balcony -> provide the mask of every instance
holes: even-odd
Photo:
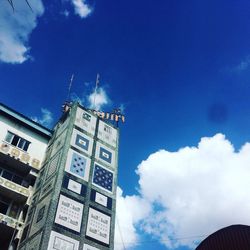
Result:
[[[31,194],[32,193],[32,189],[31,187],[27,188],[20,185],[10,180],[0,177],[0,193],[2,193],[8,197],[16,201],[21,202],[26,202],[26,201]]]
[[[19,220],[15,219],[4,214],[0,213],[0,223],[12,228],[20,230],[18,229],[21,229],[23,226],[23,222]]]
[[[41,166],[41,162],[37,159],[32,157],[25,151],[24,151],[13,145],[4,141],[3,140],[1,144],[0,142],[0,153],[1,153],[0,157],[7,161],[14,166],[18,164],[19,166],[24,168],[24,170],[29,171],[30,169],[31,168],[39,170]]]

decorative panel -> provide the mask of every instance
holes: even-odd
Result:
[[[91,193],[90,197],[91,201],[93,201],[111,210],[112,208],[112,200],[111,198],[104,195],[98,192],[93,189],[91,189]]]
[[[92,181],[93,185],[97,186],[102,189],[111,193],[113,192],[113,172],[96,163],[95,163],[93,176],[93,180]]]
[[[67,172],[82,179],[86,181],[88,181],[89,177],[90,163],[90,158],[84,156],[71,149],[69,149],[69,150],[66,163],[65,170]]]
[[[96,134],[95,133],[96,124],[97,118],[89,112],[86,112],[88,111],[81,109],[83,108],[78,107],[77,109],[76,116],[75,125],[86,131],[92,135]]]
[[[71,145],[75,147],[79,150],[84,152],[90,155],[92,154],[93,140],[92,138],[79,131],[75,129],[74,128],[72,135],[71,141]]]
[[[97,159],[106,164],[109,166],[114,169],[115,168],[116,160],[116,156],[115,151],[105,146],[99,142],[97,142],[96,147],[95,155],[96,159]]]
[[[117,145],[117,130],[111,126],[107,124],[100,120],[98,130],[98,139],[99,139],[109,144],[114,147],[118,146]]]
[[[46,219],[47,209],[48,211],[48,206],[50,202],[51,197],[50,195],[45,198],[46,199],[41,200],[39,204],[37,205],[34,218],[32,223],[31,226],[29,237],[30,236],[34,234],[40,230],[44,225]]]
[[[67,228],[75,231],[79,233],[80,231],[82,218],[83,210],[83,204],[79,202],[67,197],[63,195],[60,195],[55,219],[55,223],[59,224]]]
[[[110,234],[110,230],[111,218],[110,216],[104,213],[90,207],[89,210],[87,226],[86,235],[87,236],[100,242],[104,243],[105,245],[109,245]]]
[[[54,187],[55,178],[53,178],[53,179],[47,182],[46,181],[46,185],[44,185],[41,192],[41,196],[40,196],[41,198],[47,195]]]
[[[47,175],[46,179],[50,178],[56,171],[57,170],[58,162],[60,156],[60,152],[58,152],[58,154],[50,161],[48,166]]]
[[[39,247],[42,235],[42,233],[40,233],[32,239],[28,244],[28,249],[31,250],[37,250],[41,248]]]
[[[67,118],[64,122],[57,127],[56,132],[56,137],[68,126],[69,122],[70,119]]]
[[[63,187],[82,196],[85,196],[86,194],[87,189],[86,186],[66,176],[65,175],[63,182]]]
[[[84,250],[100,250],[98,248],[91,246],[87,244],[84,244],[83,249]]]
[[[67,130],[66,130],[54,141],[52,146],[53,146],[52,150],[51,155],[50,157],[54,157],[53,156],[64,144],[66,138]]]
[[[61,234],[54,231],[51,231],[48,247],[48,250],[78,250],[79,248],[79,241],[76,240],[67,236]]]

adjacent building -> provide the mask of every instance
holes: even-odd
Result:
[[[17,112],[9,108],[2,104],[0,104],[0,235],[1,249],[8,249],[10,245],[16,246],[21,235],[26,215],[31,202],[34,191],[34,186],[43,162],[48,143],[53,133],[48,129],[38,124]]]
[[[0,156],[4,174],[0,174],[1,202],[7,205],[0,212],[0,238],[3,232],[8,232],[8,239],[5,239],[5,250],[10,245],[22,250],[42,249],[73,250],[101,250],[114,248],[114,235],[117,177],[118,147],[119,132],[117,128],[99,116],[98,112],[94,112],[76,103],[64,106],[64,113],[54,128],[53,132],[43,127],[1,104],[0,133],[2,146]]]

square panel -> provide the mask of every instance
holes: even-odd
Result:
[[[89,112],[85,110],[81,109],[83,108],[78,107],[77,109],[76,116],[75,125],[79,127],[89,133],[93,136],[94,136],[95,132],[97,118]]]
[[[112,157],[112,153],[104,148],[102,147],[100,147],[100,150],[99,157],[103,160],[109,163],[111,163]]]
[[[65,196],[61,194],[59,200],[55,219],[55,223],[61,225],[77,232],[80,233],[83,210],[84,205],[81,203]]]
[[[91,201],[93,201],[111,210],[112,208],[112,198],[108,197],[105,195],[100,193],[93,189],[91,189],[91,193],[90,197]]]
[[[93,177],[92,183],[100,188],[104,190],[112,193],[113,189],[113,172],[103,167],[98,164],[95,163]]]
[[[71,144],[72,146],[77,148],[77,149],[90,155],[92,154],[93,143],[93,139],[85,134],[76,129],[74,129],[72,135],[71,140]]]
[[[61,234],[54,231],[51,231],[49,242],[47,250],[78,250],[79,248],[79,241],[76,240]]]
[[[67,176],[65,176],[63,182],[63,187],[82,196],[85,196],[86,194],[86,190],[87,190],[86,186],[81,183],[78,182],[72,179]]]
[[[99,142],[97,142],[96,146],[96,150],[95,155],[96,159],[100,160],[100,161],[113,169],[115,169],[116,163],[116,152],[112,149],[106,146]]]
[[[87,236],[98,241],[103,243],[108,246],[109,244],[110,237],[110,233],[111,217],[108,215],[90,207],[89,210],[87,226],[86,232],[86,236]]]
[[[65,171],[86,181],[88,181],[89,175],[90,164],[90,160],[89,158],[82,155],[71,149],[70,149],[68,153],[67,161],[66,162]]]
[[[116,129],[104,122],[100,120],[98,129],[98,133],[97,138],[103,141],[104,141],[114,147],[118,146],[117,145],[118,134]]]
[[[78,134],[76,137],[76,139],[75,144],[82,149],[86,150],[87,152],[89,145],[89,140],[82,136]]]

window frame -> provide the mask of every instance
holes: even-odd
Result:
[[[29,146],[31,143],[31,142],[8,130],[4,140],[8,143],[26,152],[28,151]]]

